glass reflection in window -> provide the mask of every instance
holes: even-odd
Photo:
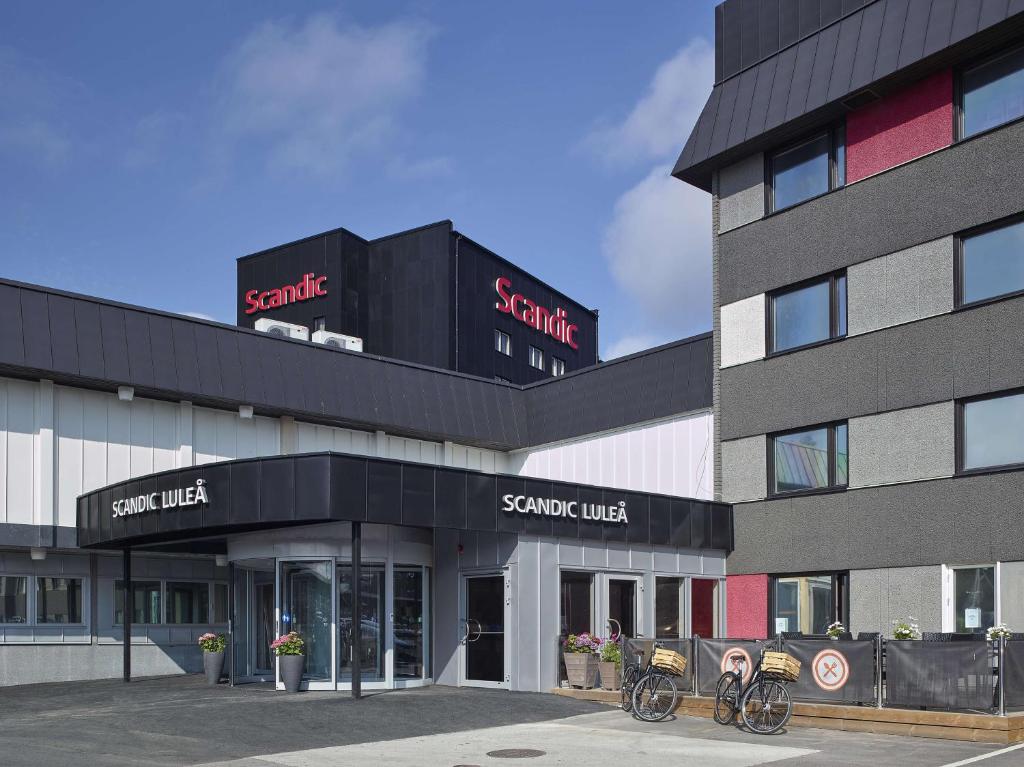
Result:
[[[773,617],[773,628],[776,633],[787,632],[799,632],[810,635],[823,635],[834,618],[833,579],[831,575],[810,575],[812,576],[780,577],[775,579],[775,613]]]
[[[133,598],[133,614],[132,623],[137,624],[159,624],[161,620],[160,598],[161,588],[159,581],[136,581],[132,580]],[[122,626],[124,618],[124,582],[119,580],[115,582],[115,614],[114,623]]]
[[[966,71],[963,76],[962,127],[963,137],[968,137],[1024,116],[1024,49],[1019,49]]]
[[[962,305],[1024,290],[1024,221],[1015,223],[967,237],[962,240],[962,261],[960,273],[960,301]]]
[[[1024,392],[968,402],[963,404],[963,447],[962,468],[967,470],[1024,463]]]
[[[36,601],[37,623],[45,623],[77,624],[82,623],[82,579],[37,577]]]
[[[21,624],[28,622],[27,588],[27,578],[19,576],[0,576],[0,623]]]

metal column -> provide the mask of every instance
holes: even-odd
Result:
[[[883,664],[884,638],[880,632],[878,637],[876,637],[875,650],[876,697],[876,708],[880,709],[883,708]]]
[[[235,684],[235,650],[234,633],[235,611],[235,567],[233,562],[229,562],[228,567],[229,578],[228,585],[228,629],[227,633],[228,647],[228,651],[227,655],[229,666],[229,686],[233,687]]]
[[[998,715],[1002,717],[1006,717],[1005,700],[1005,661],[1006,639],[1005,635],[1000,634],[998,641],[998,674],[997,678],[998,690]]]
[[[134,610],[134,598],[131,573],[131,549],[126,547],[123,551],[123,671],[123,680],[126,684],[131,681],[131,633]]]
[[[353,604],[351,649],[352,653],[352,689],[352,697],[358,700],[361,696],[361,564],[361,522],[352,522],[352,573],[353,583],[352,590]]]

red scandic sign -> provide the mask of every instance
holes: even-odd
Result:
[[[511,292],[512,281],[504,276],[495,281],[495,288],[499,298],[495,305],[499,312],[510,314],[516,319],[533,328],[567,345],[575,350],[578,346],[575,335],[579,329],[577,325],[569,323],[566,310],[559,307],[553,311],[538,305],[530,299],[517,292]]]
[[[815,682],[821,689],[828,691],[835,691],[843,688],[849,679],[850,669],[849,662],[842,653],[834,649],[826,649],[817,654],[812,663],[812,675]]]
[[[720,667],[721,672],[724,673],[728,671],[740,674],[742,681],[746,683],[752,674],[753,666],[750,655],[746,650],[740,647],[730,647],[723,652]],[[742,656],[741,658],[732,657],[737,655]]]
[[[288,304],[306,301],[318,297],[326,295],[328,291],[324,284],[327,280],[326,275],[317,276],[313,273],[306,273],[298,283],[261,291],[257,289],[248,290],[244,296],[247,306],[245,313],[249,315],[280,307]]]

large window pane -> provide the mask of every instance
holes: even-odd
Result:
[[[773,351],[780,351],[830,339],[830,282],[824,281],[807,287],[774,296],[772,300],[772,326]]]
[[[1024,463],[1024,393],[965,403],[963,407],[963,469],[970,469]]]
[[[965,304],[1014,292],[1024,290],[1024,221],[965,238],[963,242],[963,262],[961,292],[961,302]]]
[[[673,638],[680,637],[682,625],[681,621],[680,600],[682,579],[676,578],[660,578],[656,579],[655,609],[656,619],[656,637],[663,638]]]
[[[385,675],[384,662],[385,636],[380,627],[385,626],[386,610],[385,571],[383,564],[362,564],[361,569],[361,606],[360,610],[361,642],[360,664],[362,680],[383,680]],[[352,678],[354,641],[353,610],[353,573],[351,564],[344,563],[337,566],[338,584],[338,636],[339,650],[338,665],[339,679],[350,682]]]
[[[785,632],[799,632],[818,635],[824,634],[828,626],[834,619],[833,579],[831,575],[819,575],[792,577],[780,577],[775,580],[775,613],[773,617],[773,626],[776,633]]]
[[[22,624],[28,622],[27,592],[27,578],[19,576],[0,576],[0,623],[9,623]]]
[[[208,624],[209,606],[209,587],[208,583],[176,582],[167,582],[166,587],[166,624]]]
[[[426,619],[424,600],[424,567],[404,567],[396,566],[393,573],[394,583],[394,643],[395,649],[394,674],[396,678],[423,678],[425,674],[425,657],[424,628]]]
[[[835,427],[835,443],[836,447],[835,464],[835,485],[844,485],[848,484],[848,427],[845,423]]]
[[[159,624],[161,620],[160,597],[160,581],[133,581],[133,616],[132,623],[137,624]],[[118,625],[123,624],[124,616],[124,588],[123,581],[117,580],[115,584],[115,612],[114,623]]]
[[[592,574],[575,572],[561,572],[560,601],[561,606],[560,617],[560,629],[563,636],[570,634],[577,634],[585,632],[593,632],[593,584],[594,580]]]
[[[774,491],[778,493],[823,488],[829,485],[828,429],[824,427],[816,429],[774,437]]]
[[[963,78],[963,134],[967,137],[1015,119],[1024,115],[1024,50],[1020,50],[965,72]]]
[[[333,567],[331,561],[300,561],[296,562],[282,562],[281,567],[281,621],[283,632],[297,631],[305,642],[305,680],[332,680],[332,609],[333,605],[332,582]]]
[[[780,210],[829,191],[830,185],[830,165],[829,158],[830,138],[827,133],[798,146],[775,155],[771,161],[774,210]]]
[[[995,603],[994,568],[989,567],[954,569],[955,622],[956,632],[979,632],[994,625],[995,621]]]
[[[215,583],[213,586],[213,623],[218,624],[225,624],[229,621],[228,611],[229,591],[227,583]]]
[[[82,583],[81,579],[39,577],[37,581],[36,601],[37,623],[65,623],[77,624],[82,623]]]

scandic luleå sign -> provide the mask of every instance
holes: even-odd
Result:
[[[559,306],[553,311],[538,305],[533,301],[519,293],[511,291],[512,281],[504,276],[495,281],[495,288],[500,300],[495,305],[499,312],[510,314],[516,319],[533,328],[567,345],[573,349],[579,349],[574,334],[579,330],[578,326],[569,322],[566,311]]]
[[[616,504],[604,504],[584,503],[573,500],[568,501],[559,499],[510,494],[504,494],[502,498],[502,511],[506,513],[516,513],[526,515],[537,515],[625,525],[628,524],[625,501],[620,501]]]
[[[293,285],[285,285],[279,288],[274,288],[267,290],[252,289],[247,291],[244,296],[247,306],[245,313],[249,315],[283,306],[288,304],[306,301],[314,298],[326,295],[328,291],[324,284],[327,280],[326,275],[317,276],[313,273],[306,273],[299,282]]]

